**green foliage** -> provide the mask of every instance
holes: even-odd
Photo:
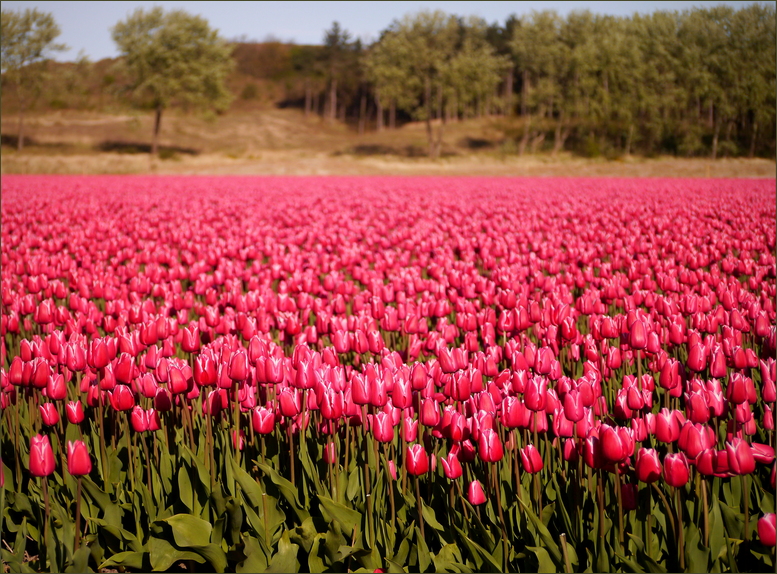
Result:
[[[67,46],[53,42],[60,34],[60,30],[51,14],[28,8],[22,12],[3,10],[0,14],[0,68],[2,72],[2,87],[11,86],[17,101],[19,113],[19,124],[18,147],[20,151],[23,147],[23,113],[40,93],[46,77],[45,63],[50,52],[66,50]]]
[[[218,35],[217,31],[211,29],[205,19],[177,9],[166,13],[160,8],[156,7],[148,11],[139,8],[125,20],[116,24],[112,30],[112,36],[124,58],[124,63],[133,80],[132,87],[136,94],[150,98],[154,106],[164,108],[177,103],[181,103],[225,109],[231,98],[225,86],[225,79],[232,68],[231,49]]]

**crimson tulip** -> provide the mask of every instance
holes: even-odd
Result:
[[[84,418],[83,404],[79,401],[70,401],[66,406],[65,410],[68,421],[72,424],[78,424],[82,422]]]
[[[444,475],[449,479],[454,480],[460,477],[463,472],[462,466],[456,453],[452,449],[445,458],[440,457],[440,461],[443,467]]]
[[[32,475],[38,477],[44,477],[53,473],[55,468],[55,461],[53,451],[48,436],[38,434],[31,437],[30,449],[29,470]]]
[[[539,452],[534,445],[530,444],[520,450],[520,454],[522,465],[525,471],[529,473],[536,473],[542,470],[544,466],[542,458]]]
[[[471,505],[476,506],[485,503],[487,500],[481,484],[478,480],[473,480],[469,485],[467,495],[468,500]]]
[[[661,463],[657,451],[647,448],[640,448],[636,456],[635,470],[638,479],[643,482],[650,483],[654,482],[660,478],[662,470]]]
[[[54,403],[43,403],[45,404],[39,405],[39,409],[41,416],[42,421],[44,425],[49,426],[53,426],[60,422],[60,418],[59,413]]]
[[[76,441],[68,441],[67,450],[67,455],[68,471],[71,475],[76,476],[88,475],[92,469],[92,463],[87,446],[83,441],[78,440]]]
[[[669,454],[664,458],[664,478],[668,485],[678,488],[685,485],[688,481],[690,472],[688,462],[684,454],[679,453]]]
[[[486,462],[497,462],[503,458],[504,453],[502,444],[497,433],[492,428],[486,428],[481,430],[478,440],[478,453],[481,459]]]
[[[407,447],[406,454],[406,464],[407,472],[412,475],[417,476],[425,474],[429,471],[429,458],[423,446],[419,444],[415,444]]]
[[[728,462],[731,472],[737,475],[744,475],[752,473],[755,469],[756,463],[753,453],[753,449],[748,443],[741,439],[735,438],[726,442],[726,451],[728,455]]]
[[[760,541],[766,546],[773,547],[777,544],[777,536],[776,532],[777,522],[777,516],[773,513],[765,513],[758,521],[757,528]]]

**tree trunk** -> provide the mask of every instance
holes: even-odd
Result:
[[[755,151],[756,139],[758,128],[758,124],[755,120],[752,127],[751,138],[750,146],[748,156],[749,158],[753,158]]]
[[[161,125],[162,107],[158,106],[155,112],[155,119],[153,135],[151,155],[156,156],[158,151],[158,138],[160,130]]]
[[[504,115],[509,117],[513,115],[513,110],[512,101],[513,91],[514,69],[511,67],[506,76],[505,88],[505,92]]]
[[[532,117],[528,116],[525,121],[524,127],[524,131],[523,135],[519,144],[518,153],[520,157],[525,153],[530,137],[531,125]]]
[[[564,126],[564,113],[561,112],[558,123],[557,123],[554,135],[554,143],[552,152],[552,156],[555,157],[559,151],[563,149],[565,142],[569,135],[569,129]]]
[[[17,151],[20,152],[23,150],[23,141],[24,136],[23,129],[23,124],[24,108],[20,101],[19,115],[18,122],[18,130]]]
[[[305,80],[305,114],[304,112],[305,118],[309,116],[311,109],[312,99],[311,94],[311,90],[308,77]]]
[[[717,156],[717,152],[719,136],[720,126],[720,121],[716,121],[715,124],[712,145],[711,160],[715,160]]]
[[[396,103],[395,99],[392,99],[390,104],[389,119],[389,126],[393,131],[396,127]]]
[[[527,115],[529,84],[529,78],[528,71],[524,69],[523,76],[522,92],[521,105],[521,115],[525,117]]]
[[[434,145],[432,127],[431,121],[432,119],[431,85],[431,81],[428,75],[425,79],[424,103],[426,112],[426,129],[428,141],[429,155],[430,158],[434,159]]]
[[[384,113],[380,98],[379,91],[378,93],[376,89],[375,97],[376,113],[376,121],[377,125],[376,128],[378,132],[383,131],[384,127]]]
[[[336,120],[337,110],[337,81],[334,77],[331,81],[330,89],[329,106],[329,116],[330,120]]]
[[[367,102],[366,93],[362,92],[360,103],[359,120],[358,132],[360,135],[364,134],[365,129],[366,113],[366,108]]]
[[[633,124],[630,124],[629,129],[628,136],[625,149],[625,155],[628,157],[630,154],[633,136],[634,126]]]

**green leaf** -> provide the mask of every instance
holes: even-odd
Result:
[[[645,571],[637,563],[632,560],[625,557],[616,551],[615,555],[621,562],[624,565],[629,569],[628,571],[636,573],[642,573]]]
[[[388,573],[396,573],[394,574],[406,573],[407,571],[402,565],[394,561],[395,560],[385,559],[388,567]]]
[[[269,565],[265,571],[269,573],[277,572],[282,573],[295,572],[299,572],[299,563],[297,559],[297,555],[298,545],[290,543],[289,534],[287,530],[281,537],[278,544],[278,551],[272,558]]]
[[[177,561],[190,560],[200,563],[204,563],[205,559],[196,552],[178,550],[171,544],[162,538],[151,537],[149,541],[149,550],[151,566],[153,571],[165,571],[169,569],[173,563]]]
[[[124,551],[116,554],[99,565],[101,570],[109,567],[120,566],[141,570],[143,567],[143,559],[147,552]],[[74,572],[82,572],[86,569],[79,569]],[[86,546],[83,548],[79,549],[79,552],[84,549],[89,550]]]
[[[330,518],[338,522],[344,532],[350,534],[354,532],[354,527],[361,524],[362,516],[359,512],[343,505],[325,496],[319,495],[318,497],[323,506],[323,508]]]
[[[416,537],[419,566],[419,571],[423,573],[431,563],[431,557],[426,542],[422,536],[420,530],[416,526]]]
[[[229,459],[233,474],[240,487],[249,500],[252,505],[257,508],[260,508],[262,504],[262,498],[263,492],[256,480],[252,477],[230,457]]]
[[[563,568],[563,560],[561,552],[558,546],[545,525],[527,505],[519,498],[518,500],[527,515],[534,526],[542,541],[545,549],[547,550],[557,568]]]
[[[246,558],[241,562],[236,565],[236,573],[251,573],[262,572],[268,567],[267,557],[259,540],[252,537],[243,536],[244,547],[244,551]]]
[[[299,501],[297,489],[289,481],[282,477],[273,469],[268,465],[255,461],[257,465],[271,480],[279,489],[281,493],[287,500],[298,517],[300,521],[304,521],[310,515]]]
[[[424,519],[424,523],[439,531],[444,531],[444,527],[437,521],[435,513],[433,509],[429,506],[422,502],[422,512]]]
[[[182,548],[200,546],[204,546],[210,543],[212,527],[211,523],[191,515],[185,514],[178,514],[163,520],[171,526],[176,545]]]
[[[460,538],[468,548],[469,551],[476,559],[477,570],[481,570],[481,565],[484,560],[488,562],[493,571],[501,571],[502,567],[493,557],[492,555],[481,546],[472,540],[460,529],[454,525],[454,527]]]
[[[691,523],[685,530],[686,536],[685,545],[686,565],[686,569],[691,572],[709,572],[710,549],[702,546],[701,539],[700,529]]]
[[[556,573],[557,569],[546,549],[541,547],[527,546],[526,548],[534,553],[538,560],[539,564],[538,573]]]
[[[322,543],[326,539],[324,534],[317,534],[313,540],[308,556],[308,568],[309,572],[322,572],[326,569],[323,560],[323,556],[325,555]]]
[[[181,463],[178,471],[177,478],[179,493],[179,497],[181,501],[190,511],[194,512],[193,503],[193,492],[189,474],[189,469],[185,463]]]

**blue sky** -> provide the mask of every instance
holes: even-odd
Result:
[[[3,0],[2,10],[34,8],[53,14],[62,31],[58,41],[68,45],[70,50],[55,55],[55,59],[62,61],[75,60],[81,51],[93,61],[118,55],[110,34],[110,27],[138,7],[149,8],[157,5],[167,9],[179,8],[203,16],[227,39],[242,37],[259,40],[272,36],[283,41],[293,41],[299,44],[320,44],[325,30],[336,20],[355,37],[367,42],[375,39],[395,18],[424,9],[438,9],[461,16],[477,15],[491,22],[503,22],[512,13],[520,15],[534,10],[553,9],[563,15],[573,10],[588,9],[594,12],[616,15],[629,15],[635,12],[646,13],[658,10],[678,10],[723,4],[739,7],[750,5],[754,1],[625,1],[615,2],[593,1],[476,2],[466,1],[389,1],[361,2],[341,1],[319,2],[298,1],[234,2],[186,1],[19,1]]]

